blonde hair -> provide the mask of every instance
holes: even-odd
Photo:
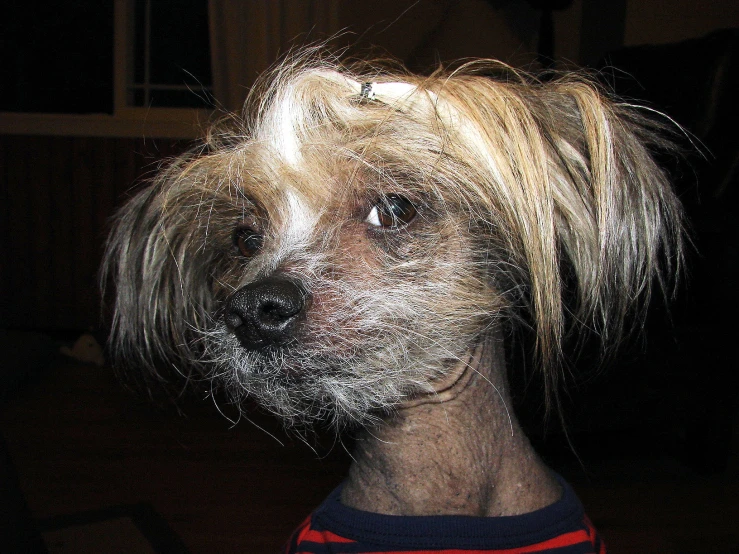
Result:
[[[212,325],[212,311],[219,301],[206,285],[207,240],[196,217],[182,215],[187,205],[191,216],[201,212],[209,175],[218,167],[229,174],[220,181],[238,183],[244,170],[238,154],[254,143],[271,152],[269,159],[295,168],[316,166],[316,149],[327,159],[341,153],[371,167],[403,165],[412,173],[402,186],[417,188],[469,220],[469,228],[486,235],[476,239],[485,260],[494,258],[492,281],[497,298],[490,318],[506,315],[512,321],[530,320],[535,330],[537,359],[552,388],[556,388],[565,334],[584,330],[599,334],[606,350],[619,343],[630,315],[638,315],[648,299],[655,278],[662,286],[680,269],[682,246],[682,211],[665,174],[654,161],[652,151],[671,147],[660,127],[644,116],[640,108],[611,98],[587,77],[569,74],[543,82],[491,60],[474,61],[451,71],[441,69],[429,76],[418,76],[377,64],[344,65],[311,51],[291,56],[261,81],[251,94],[242,117],[232,117],[211,130],[202,149],[176,162],[154,185],[122,212],[108,246],[105,271],[119,282],[112,340],[116,351],[152,368],[161,357],[179,363],[196,362],[201,355],[203,335],[192,332]],[[268,184],[255,193],[265,204],[278,195],[280,184]],[[566,304],[570,285],[574,304]],[[313,191],[306,188],[300,192],[309,198]]]

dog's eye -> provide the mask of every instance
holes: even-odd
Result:
[[[384,228],[398,228],[408,224],[415,218],[417,211],[415,207],[408,199],[403,196],[395,194],[390,194],[384,196],[374,205],[365,221],[371,225]]]
[[[249,257],[253,256],[261,249],[263,242],[263,236],[248,227],[238,228],[234,234],[234,243],[242,256]]]

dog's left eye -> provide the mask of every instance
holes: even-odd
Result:
[[[234,236],[234,243],[241,255],[248,257],[252,257],[261,249],[263,242],[263,237],[252,229],[245,227],[236,229]]]
[[[371,225],[384,228],[398,228],[408,224],[416,217],[417,211],[413,203],[403,196],[395,194],[389,194],[381,198],[372,208],[365,221]]]

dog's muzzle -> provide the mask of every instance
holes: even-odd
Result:
[[[299,321],[305,310],[308,294],[304,289],[291,280],[272,277],[245,286],[232,295],[227,304],[225,316],[225,323],[238,339],[245,349],[256,350],[272,346],[283,346],[293,338]]]

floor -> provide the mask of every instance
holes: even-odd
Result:
[[[0,426],[19,475],[21,489],[34,517],[38,519],[129,504],[150,503],[192,553],[221,552],[275,553],[291,531],[341,479],[350,460],[341,446],[325,438],[314,448],[286,437],[272,419],[257,413],[233,427],[209,401],[188,404],[183,415],[172,409],[157,409],[121,388],[109,369],[69,362],[57,364],[52,371],[11,399],[0,411]],[[698,477],[668,458],[601,460],[586,469],[559,469],[572,481],[594,523],[605,538],[611,552],[638,553],[739,552],[739,479],[725,475],[711,478]]]

